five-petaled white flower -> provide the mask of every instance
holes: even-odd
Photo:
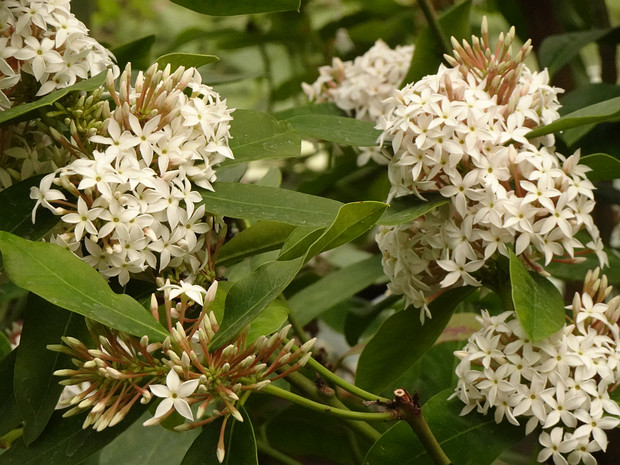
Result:
[[[179,376],[172,368],[166,378],[166,385],[158,384],[150,385],[149,388],[155,396],[163,398],[157,408],[153,419],[161,417],[173,408],[181,415],[189,420],[193,420],[193,415],[190,407],[188,403],[185,399],[191,395],[197,388],[199,384],[199,379],[188,380],[181,383]]]

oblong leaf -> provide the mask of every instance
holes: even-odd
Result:
[[[17,404],[14,393],[13,381],[17,350],[13,350],[0,361],[0,437],[4,436],[5,434],[18,427],[22,420]]]
[[[614,180],[615,179],[620,178],[620,160],[617,158],[605,153],[597,153],[584,156],[580,159],[580,163],[589,167],[593,170],[589,172],[588,171],[587,176],[589,180],[594,181]]]
[[[545,38],[540,45],[537,55],[541,68],[548,68],[549,76],[551,77],[574,57],[580,53],[581,49],[589,43],[597,41],[614,30],[612,29],[591,29],[591,30],[571,32],[567,33],[552,35]]]
[[[519,258],[511,251],[509,262],[512,300],[518,319],[525,332],[532,341],[536,341],[551,335],[559,330],[564,326],[565,318],[564,302],[561,293],[551,282],[537,273],[529,272]]]
[[[233,119],[230,124],[230,131],[231,137],[229,145],[234,155],[234,159],[226,160],[224,166],[230,166],[235,164],[264,159],[299,157],[301,149],[301,138],[298,132],[285,121],[279,121],[274,117],[268,114],[252,110],[236,110],[233,115]]]
[[[422,200],[414,195],[395,198],[389,203],[389,207],[378,221],[378,224],[392,226],[406,223],[426,214],[438,207],[448,203],[448,199],[438,193],[428,195],[426,201]]]
[[[224,316],[220,327],[210,344],[211,348],[216,349],[222,346],[236,335],[260,313],[271,302],[284,290],[297,274],[304,262],[304,257],[300,257],[293,260],[285,261],[273,261],[263,264],[254,271],[234,284],[226,296]]]
[[[166,65],[170,65],[172,71],[182,66],[186,68],[194,67],[195,68],[199,68],[205,65],[219,61],[218,57],[214,55],[210,55],[190,53],[171,53],[160,56],[154,61],[158,63],[160,68],[164,68]]]
[[[201,194],[207,212],[232,218],[257,219],[276,221],[295,225],[328,226],[336,216],[342,203],[329,199],[284,189],[249,184],[231,183],[214,183],[215,192],[202,189],[197,189]]]
[[[384,322],[375,335],[366,345],[359,359],[356,377],[356,384],[363,388],[372,392],[380,392],[394,380],[398,378],[426,352],[436,341],[449,321],[453,311],[458,303],[474,290],[469,287],[460,287],[445,292],[434,300],[429,306],[432,315],[432,319],[427,319],[424,325],[420,324],[419,309],[410,307],[393,315]]]
[[[273,250],[281,246],[282,244],[295,227],[291,225],[283,223],[271,221],[260,221],[236,235],[222,246],[217,257],[217,264],[220,265],[233,263],[249,256]]]
[[[149,35],[115,47],[111,50],[116,58],[118,66],[123,70],[130,61],[132,65],[132,69],[139,69],[146,70],[152,63],[150,57],[151,49],[155,41],[155,35]]]
[[[591,105],[565,115],[549,124],[537,128],[527,133],[525,137],[532,138],[548,134],[593,123],[598,123],[615,119],[620,118],[620,97],[616,97],[608,100]]]
[[[34,294],[29,294],[16,363],[14,377],[15,396],[22,417],[24,421],[23,438],[26,445],[30,445],[41,434],[52,415],[63,388],[58,382],[58,377],[53,375],[54,371],[66,367],[68,359],[64,354],[47,350],[47,344],[58,344],[62,336],[76,336],[83,325],[83,318],[74,313],[59,308]]]
[[[496,424],[491,414],[484,416],[473,412],[464,416],[459,416],[463,405],[458,399],[447,400],[454,390],[446,389],[429,400],[422,408],[422,412],[431,430],[446,454],[456,465],[489,465],[505,450],[522,440],[523,436],[519,428],[506,423]],[[368,452],[363,462],[364,465],[434,465],[432,461],[408,424],[404,422],[399,422],[384,433]]]
[[[107,71],[103,72],[93,77],[86,80],[80,81],[73,85],[65,88],[56,90],[45,96],[33,102],[17,106],[0,112],[0,126],[7,124],[13,124],[17,122],[32,118],[32,115],[39,110],[49,106],[63,97],[72,92],[79,91],[91,91],[103,85],[105,82]]]
[[[286,11],[299,11],[300,5],[300,0],[228,0],[224,1],[218,0],[172,0],[172,2],[197,12],[208,15],[219,16],[227,16]]]
[[[29,241],[0,230],[0,247],[8,276],[15,284],[36,294],[59,307],[75,312],[115,329],[140,337],[146,335],[154,341],[163,341],[168,334],[146,309],[128,295],[114,293],[109,287],[104,278],[95,270],[70,252],[55,244]]]
[[[325,311],[339,303],[344,301],[385,276],[381,263],[381,257],[376,255],[343,268],[326,276],[295,294],[288,301],[291,310],[299,324],[304,325],[308,323]]]
[[[378,145],[377,140],[381,134],[381,130],[375,129],[375,124],[370,122],[341,116],[325,115],[307,114],[292,117],[286,120],[289,123],[304,136],[345,145],[357,146],[361,147]]]

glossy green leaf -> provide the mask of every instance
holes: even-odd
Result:
[[[261,312],[271,302],[284,290],[297,274],[304,262],[304,257],[300,257],[293,260],[285,261],[273,261],[265,263],[252,272],[235,283],[229,291],[226,297],[224,317],[219,329],[211,342],[210,347],[216,349],[223,345],[235,336]]]
[[[510,261],[510,275],[512,300],[518,319],[526,334],[534,341],[542,339],[558,331],[564,326],[565,318],[564,302],[561,293],[549,280],[536,273],[528,271],[518,257],[511,250]]]
[[[171,0],[175,3],[184,7],[203,14],[215,16],[227,16],[286,11],[299,11],[300,5],[300,0],[228,0],[224,1],[218,0]]]
[[[289,109],[274,113],[275,117],[280,120],[286,120],[297,116],[310,115],[320,115],[343,116],[343,111],[337,107],[334,103],[328,102],[323,103],[316,103],[299,106]]]
[[[229,145],[234,155],[234,159],[226,160],[224,166],[230,166],[235,164],[264,159],[299,157],[301,149],[301,138],[298,132],[285,121],[279,121],[271,115],[252,110],[236,110],[233,114],[233,119],[230,123],[230,131],[231,137]]]
[[[585,107],[563,116],[549,124],[537,128],[526,134],[526,137],[531,138],[590,124],[614,120],[620,118],[620,97],[616,97],[608,100]]]
[[[135,422],[99,452],[98,465],[138,464],[159,465],[171,465],[180,463],[186,452],[200,432],[199,430],[191,430],[180,433],[158,426],[146,427],[141,424],[152,416],[151,412],[146,412],[139,420]],[[142,447],[138,445],[148,445],[148,447]]]
[[[280,253],[279,260],[287,260],[306,254],[311,245],[325,232],[325,228],[318,228],[311,226],[297,226],[285,240]]]
[[[259,221],[236,235],[222,246],[218,254],[217,261],[219,265],[230,264],[241,260],[246,257],[276,249],[281,246],[287,237],[296,228],[288,224],[272,221]]]
[[[592,30],[579,31],[553,35],[546,37],[542,42],[537,52],[537,55],[541,68],[548,68],[549,75],[551,77],[574,57],[578,55],[583,47],[600,39],[612,31],[611,29],[590,29]]]
[[[91,428],[83,429],[84,415],[75,415],[68,418],[62,418],[63,411],[58,411],[54,413],[48,425],[37,441],[27,446],[20,440],[13,444],[11,448],[1,456],[2,465],[77,465],[82,463],[89,457],[105,446],[125,430],[145,412],[146,406],[136,403],[122,421],[113,427],[108,427],[99,433]]]
[[[236,421],[232,417],[227,421],[224,439],[225,454],[222,465],[258,465],[256,440],[251,420],[244,408],[240,406],[239,410],[243,417],[243,422]],[[222,420],[216,420],[215,422],[204,426],[201,433],[192,444],[180,465],[221,465],[216,456],[216,452],[222,424]]]
[[[111,327],[139,337],[147,334],[151,340],[162,341],[168,334],[162,326],[136,301],[127,295],[116,294],[111,290],[103,277],[94,269],[71,253],[55,244],[29,241],[0,230],[0,247],[8,276],[15,284],[36,294],[59,307],[75,312]]]
[[[450,201],[438,193],[427,195],[426,202],[413,195],[395,198],[389,203],[389,207],[382,216],[378,222],[378,224],[390,226],[404,224],[424,215]]]
[[[325,311],[337,304],[344,301],[367,287],[383,277],[384,275],[380,256],[376,255],[343,268],[326,276],[295,294],[287,301],[292,312],[299,324],[304,325],[308,323]]]
[[[276,300],[272,302],[251,322],[246,341],[250,343],[262,335],[269,335],[279,330],[287,319],[290,311],[288,304],[285,301],[276,299]]]
[[[425,321],[424,326],[420,322],[420,309],[411,307],[396,313],[385,321],[376,334],[366,345],[360,357],[356,377],[356,384],[372,392],[380,392],[394,380],[398,378],[410,368],[436,341],[448,323],[453,312],[458,303],[474,290],[469,287],[460,287],[445,292],[434,300],[429,306],[432,318]]]
[[[408,83],[414,82],[429,74],[435,74],[439,66],[443,60],[443,55],[445,52],[429,27],[425,26],[418,34],[415,44],[415,51],[409,69],[401,87]],[[470,20],[471,0],[466,0],[445,11],[439,16],[438,21],[448,41],[451,35],[459,40],[464,39],[469,39],[470,31]]]
[[[475,412],[460,417],[460,412],[464,405],[459,399],[447,400],[454,390],[446,389],[435,396],[423,405],[422,412],[430,428],[444,451],[454,465],[490,465],[504,451],[523,439],[521,429],[507,423],[496,424],[492,414],[483,416]],[[371,448],[363,461],[363,465],[434,465],[407,422],[399,422],[385,432],[382,436]]]
[[[329,199],[284,189],[249,184],[231,183],[214,183],[215,192],[202,189],[197,189],[201,194],[207,212],[232,218],[257,219],[276,221],[296,225],[328,226],[336,216],[342,203]]]
[[[67,355],[45,349],[48,344],[58,344],[63,336],[76,336],[83,324],[83,319],[76,314],[57,307],[34,294],[29,294],[16,363],[14,378],[15,397],[24,422],[23,439],[27,446],[38,438],[51,417],[63,388],[58,382],[60,379],[52,374],[56,370],[69,367]]]
[[[7,231],[24,238],[35,240],[42,238],[59,220],[59,217],[55,215],[50,211],[44,208],[37,209],[36,223],[32,223],[32,211],[36,201],[30,198],[30,188],[33,186],[38,186],[43,175],[24,180],[0,192],[0,217],[2,220],[0,223],[0,230]]]
[[[121,45],[112,49],[112,52],[116,58],[119,67],[122,71],[130,61],[133,69],[138,70],[145,70],[153,64],[150,58],[151,49],[156,39],[155,35],[149,35]]]
[[[103,85],[105,82],[107,71],[106,71],[86,80],[80,81],[73,85],[65,88],[54,91],[47,95],[33,102],[20,105],[14,107],[0,112],[0,126],[7,124],[13,124],[20,121],[33,118],[35,113],[51,105],[71,92],[80,91],[91,91]]]
[[[593,170],[587,173],[588,179],[592,181],[599,181],[612,180],[620,178],[620,159],[604,153],[597,153],[584,156],[580,159],[580,163],[589,167]]]
[[[14,350],[0,360],[0,438],[12,430],[18,427],[22,420],[14,394],[13,377],[16,359],[17,350]]]
[[[210,55],[190,53],[170,53],[161,56],[154,61],[158,63],[160,68],[164,68],[166,65],[170,65],[172,71],[173,71],[182,66],[186,68],[194,67],[195,68],[199,68],[205,65],[219,61],[218,57],[214,55]]]
[[[313,138],[325,141],[334,142],[339,144],[363,147],[366,146],[378,146],[377,139],[381,135],[381,131],[374,128],[375,124],[370,122],[341,116],[307,114],[307,115],[294,116],[286,120],[305,137]]]

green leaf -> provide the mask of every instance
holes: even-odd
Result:
[[[280,120],[286,120],[297,116],[310,115],[320,115],[343,116],[343,111],[337,107],[334,103],[328,102],[323,103],[317,103],[304,105],[274,113],[275,117]]]
[[[367,287],[383,277],[384,275],[380,256],[376,255],[343,268],[326,276],[298,292],[289,299],[288,303],[295,318],[302,326],[308,323],[325,311],[339,303],[344,301]]]
[[[588,106],[581,109],[565,115],[547,125],[538,127],[526,134],[526,137],[531,138],[590,124],[613,120],[620,118],[620,97],[616,97],[611,99]]]
[[[511,251],[509,263],[512,301],[519,321],[525,332],[532,341],[540,340],[558,331],[564,326],[565,318],[564,302],[561,293],[550,281],[536,273],[529,272],[519,258]]]
[[[295,227],[288,224],[272,221],[259,221],[236,235],[222,246],[217,257],[217,265],[228,265],[241,260],[247,257],[279,248]]]
[[[12,351],[12,349],[10,341],[8,337],[4,332],[0,332],[0,360],[1,360]]]
[[[324,232],[326,228],[318,228],[311,226],[297,226],[286,239],[282,247],[279,257],[280,260],[287,260],[306,254],[310,247]]]
[[[189,447],[199,434],[199,430],[191,430],[180,433],[160,427],[144,427],[142,423],[153,416],[147,411],[142,417],[100,451],[98,465],[136,464],[161,465],[171,465],[180,463]]]
[[[21,237],[33,240],[37,240],[44,236],[58,221],[59,217],[55,215],[50,211],[44,208],[39,208],[37,212],[36,223],[32,223],[32,210],[37,202],[29,197],[31,186],[38,186],[43,175],[40,175],[20,182],[0,192],[0,217],[2,220],[0,223],[0,230],[10,232]]]
[[[103,85],[106,79],[107,71],[106,71],[86,80],[80,81],[73,85],[65,88],[54,91],[47,95],[33,102],[20,105],[1,112],[0,113],[0,126],[8,124],[12,124],[29,119],[33,119],[36,112],[50,106],[55,102],[72,92],[79,91],[91,91]]]
[[[215,192],[202,189],[197,189],[202,195],[206,211],[214,214],[234,218],[257,219],[276,221],[294,225],[328,226],[336,216],[342,203],[329,199],[284,189],[249,184],[231,183],[214,183]]]
[[[284,290],[293,279],[304,263],[304,257],[300,257],[293,260],[285,261],[273,261],[265,263],[248,275],[242,278],[233,285],[226,296],[224,317],[219,329],[211,342],[210,347],[215,350],[229,341],[257,316],[271,302]]]
[[[258,465],[257,449],[253,426],[249,417],[244,408],[240,406],[239,410],[243,417],[243,423],[231,418],[227,421],[224,439],[225,453],[222,465]],[[217,420],[213,423],[204,426],[201,433],[192,444],[180,465],[221,465],[216,456],[216,452],[223,420]]]
[[[285,120],[289,123],[304,136],[345,145],[357,146],[361,147],[368,146],[377,146],[377,140],[382,132],[374,127],[374,123],[353,118],[339,116],[306,114],[306,115],[295,116]]]
[[[13,379],[17,350],[14,350],[0,360],[0,438],[12,430],[18,427],[22,420],[14,395],[14,390]]]
[[[587,254],[582,257],[586,259],[585,262],[568,265],[564,263],[552,262],[544,268],[554,277],[567,281],[583,281],[588,271],[600,266],[598,258],[595,254]],[[615,249],[605,249],[609,262],[609,266],[602,269],[602,273],[606,275],[610,284],[620,286],[620,252]]]
[[[469,287],[460,287],[445,292],[434,300],[429,306],[433,318],[427,320],[423,326],[420,322],[420,309],[410,307],[393,315],[385,321],[376,334],[366,345],[360,357],[356,377],[356,384],[363,388],[372,392],[379,392],[409,369],[436,341],[448,323],[453,312],[458,303],[474,290]]]
[[[224,1],[218,0],[171,0],[175,3],[184,7],[203,14],[215,16],[225,16],[240,15],[262,13],[286,11],[299,11],[300,5],[300,0],[228,0]]]
[[[320,253],[351,241],[363,234],[375,225],[387,207],[385,203],[372,201],[350,203],[343,205],[331,225],[314,241],[314,237],[319,233],[308,228],[303,229],[298,233],[299,239],[295,242],[287,240],[286,249],[281,254],[280,259],[289,259],[304,254],[309,259]]]
[[[112,49],[112,52],[116,58],[119,67],[122,71],[130,61],[133,69],[138,70],[145,70],[152,65],[150,58],[151,49],[155,41],[155,35],[149,35],[121,45]]]
[[[492,415],[483,416],[474,412],[460,417],[460,412],[464,405],[459,399],[447,400],[454,390],[446,389],[429,400],[422,408],[422,413],[443,450],[455,465],[489,465],[504,451],[524,439],[520,429],[507,423],[496,424]],[[385,432],[371,448],[363,461],[363,465],[434,465],[432,461],[410,427],[406,422],[399,422]]]
[[[408,83],[417,81],[426,75],[435,74],[443,59],[444,50],[429,27],[425,26],[417,36],[414,54],[407,74],[400,87],[402,87]],[[440,25],[445,34],[453,36],[458,40],[468,38],[470,31],[470,20],[471,0],[467,0],[452,7],[441,14],[438,19]]]
[[[285,121],[279,121],[271,115],[252,110],[236,110],[233,115],[230,130],[231,137],[229,145],[234,155],[234,159],[226,160],[224,166],[230,166],[235,164],[264,159],[299,157],[301,149],[301,138],[298,132]]]
[[[580,159],[580,163],[589,167],[593,170],[587,173],[588,179],[592,181],[601,181],[612,180],[620,178],[620,160],[610,155],[603,153],[597,153],[584,156]]]
[[[279,300],[275,300],[268,305],[255,319],[251,322],[246,340],[248,344],[252,342],[260,336],[263,335],[269,335],[279,330],[288,317],[290,309],[286,302]]]
[[[29,294],[28,301],[16,363],[14,377],[15,397],[24,422],[23,439],[26,445],[30,445],[42,433],[53,413],[63,388],[58,382],[59,378],[53,375],[54,370],[69,367],[66,355],[45,349],[48,344],[58,344],[62,336],[68,335],[76,336],[83,324],[83,319],[72,313],[57,307],[33,294]]]
[[[15,284],[36,294],[55,305],[80,314],[115,329],[140,337],[144,335],[155,341],[162,341],[168,334],[162,326],[136,301],[129,296],[116,294],[111,290],[103,277],[95,270],[70,252],[55,244],[29,241],[0,230],[0,247],[8,276]]]
[[[395,198],[389,203],[389,207],[382,216],[378,222],[378,224],[389,226],[404,224],[424,215],[441,206],[448,203],[448,199],[438,193],[427,195],[426,202],[414,195]]]
[[[62,418],[63,411],[58,411],[52,415],[52,418],[38,440],[27,446],[20,440],[13,444],[11,448],[2,455],[2,465],[38,465],[42,464],[51,465],[77,465],[82,463],[90,456],[105,446],[125,430],[144,413],[146,406],[136,403],[122,421],[113,427],[108,427],[99,433],[91,428],[83,429],[84,415],[75,415],[68,418]]]
[[[578,55],[583,47],[592,42],[596,42],[614,29],[591,29],[593,30],[579,31],[553,35],[546,37],[542,42],[538,50],[537,55],[541,68],[548,68],[549,76],[551,77],[574,57]]]
[[[161,56],[154,61],[159,64],[159,67],[163,69],[166,65],[170,65],[172,71],[173,71],[182,66],[186,68],[194,67],[195,68],[199,68],[205,65],[219,61],[218,57],[214,55],[210,55],[190,53],[170,53]]]

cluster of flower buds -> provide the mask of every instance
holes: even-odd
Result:
[[[555,334],[534,343],[524,333],[515,313],[511,310],[494,317],[485,312],[479,320],[483,328],[472,335],[464,349],[454,353],[461,361],[456,370],[459,381],[454,395],[466,404],[462,414],[475,410],[486,415],[493,408],[496,423],[505,420],[516,426],[521,419],[526,419],[526,435],[541,426],[539,440],[543,448],[538,456],[539,463],[552,458],[556,465],[597,464],[592,452],[606,449],[608,441],[605,431],[620,425],[620,406],[609,396],[620,380],[620,329],[617,323],[620,313],[620,296],[609,300],[612,288],[608,287],[606,276],[599,277],[599,269],[587,274],[582,295],[576,293],[572,306],[572,322]]]
[[[194,185],[209,189],[215,178],[214,166],[233,156],[228,144],[231,111],[212,88],[202,83],[200,75],[195,68],[178,68],[173,74],[168,65],[163,71],[155,64],[144,73],[139,72],[134,86],[130,85],[131,69],[129,64],[121,76],[118,91],[111,71],[108,76],[108,89],[115,107],[103,125],[72,124],[71,141],[57,131],[51,131],[57,141],[76,158],[43,178],[39,187],[32,187],[31,197],[37,200],[33,213],[33,222],[38,207],[42,205],[61,217],[64,230],[52,237],[51,241],[68,248],[106,276],[118,276],[120,284],[125,284],[131,275],[150,269],[161,273],[166,267],[194,275],[211,263],[209,241],[222,239],[221,221],[206,214]],[[89,135],[86,140],[79,137],[84,131]]]
[[[86,386],[82,392],[65,400],[65,404],[73,406],[64,416],[89,411],[83,426],[101,430],[122,420],[137,400],[146,404],[155,397],[162,398],[153,417],[145,422],[145,426],[158,424],[175,412],[191,421],[177,425],[176,430],[185,430],[202,426],[224,416],[223,430],[230,415],[238,421],[244,420],[236,406],[245,393],[261,389],[274,380],[287,375],[303,366],[309,358],[314,339],[296,349],[293,340],[286,341],[290,325],[269,337],[262,336],[248,342],[246,330],[222,347],[215,349],[208,347],[219,328],[215,316],[209,309],[217,291],[217,280],[207,290],[192,283],[166,284],[160,288],[159,299],[154,293],[150,309],[158,319],[161,306],[166,315],[166,323],[171,335],[162,343],[149,343],[147,336],[140,339],[95,323],[89,325],[94,340],[99,341],[96,349],[90,349],[74,338],[63,337],[64,345],[52,345],[47,348],[69,354],[77,368],[58,370],[55,374],[66,378],[60,384]],[[225,449],[222,442],[218,446],[218,459],[223,459]]]
[[[56,1],[4,0],[0,4],[0,111],[29,100],[29,95],[43,96],[54,90],[72,85],[77,81],[96,75],[113,65],[113,55],[95,40],[88,36],[88,28],[70,12],[69,0]]]
[[[452,285],[478,284],[474,274],[497,252],[507,256],[508,243],[533,269],[542,270],[536,260],[573,262],[579,260],[574,249],[584,248],[597,253],[601,266],[607,261],[598,231],[590,214],[594,206],[593,185],[586,178],[588,167],[579,164],[579,151],[567,158],[555,152],[553,135],[529,140],[525,135],[534,128],[549,123],[558,117],[557,89],[549,86],[547,72],[533,73],[523,63],[531,48],[527,42],[514,58],[511,52],[514,29],[505,36],[501,35],[495,51],[490,48],[486,26],[483,21],[482,39],[472,38],[472,45],[454,42],[455,56],[449,60],[453,67],[440,66],[438,72],[406,86],[388,101],[392,106],[383,122],[384,136],[395,153],[388,166],[391,185],[390,198],[412,195],[420,197],[436,192],[450,201],[447,206],[408,224],[382,228],[376,239],[384,257],[384,270],[391,280],[390,291],[405,295],[409,303],[424,308],[433,295]],[[592,239],[584,245],[574,236],[584,229]]]
[[[414,51],[414,45],[400,46],[392,49],[381,40],[377,40],[375,44],[364,54],[351,61],[343,61],[338,58],[334,58],[331,66],[324,66],[319,68],[320,77],[312,84],[303,83],[302,88],[311,101],[322,102],[332,102],[341,109],[358,119],[378,123],[386,114],[389,107],[384,100],[393,95],[394,91],[399,88],[407,73]],[[388,160],[384,152],[377,147],[363,147],[358,158],[358,165],[365,165],[371,158],[379,164],[386,164]]]

